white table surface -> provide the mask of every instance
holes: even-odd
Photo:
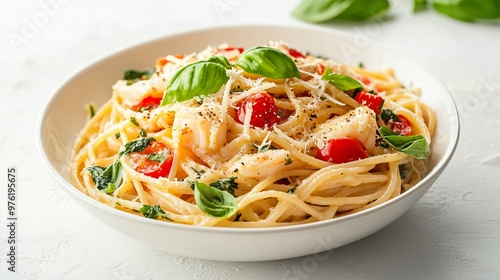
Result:
[[[244,1],[240,0],[170,1],[159,0],[141,1],[99,1],[39,0],[33,1],[0,1],[0,98],[0,183],[0,217],[7,225],[7,166],[18,166],[17,233],[17,261],[15,274],[7,270],[7,226],[0,226],[0,279],[500,279],[500,183],[493,175],[500,173],[500,25],[463,23],[429,11],[417,14],[411,14],[410,1],[395,2],[394,19],[381,23],[340,24],[328,26],[349,32],[367,42],[376,41],[411,57],[439,78],[450,90],[460,111],[461,127],[460,143],[452,162],[439,180],[414,208],[390,225],[365,239],[331,251],[328,258],[320,261],[307,257],[279,261],[238,263],[192,259],[159,251],[107,226],[75,205],[50,176],[42,162],[36,147],[36,125],[43,106],[62,82],[81,67],[105,55],[142,41],[185,30],[203,27],[241,23],[276,23],[294,25],[306,24],[291,17],[290,12],[299,1]]]

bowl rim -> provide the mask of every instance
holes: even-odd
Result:
[[[401,201],[431,182],[434,178],[439,176],[451,160],[458,145],[460,134],[460,121],[457,106],[449,90],[432,74],[418,63],[396,51],[374,41],[370,42],[370,47],[385,53],[389,52],[403,59],[413,67],[423,71],[425,75],[444,91],[443,97],[448,104],[447,109],[452,119],[451,124],[450,142],[442,157],[424,178],[413,187],[400,195],[374,207],[355,213],[340,217],[325,220],[302,224],[273,227],[249,228],[213,227],[166,222],[142,217],[111,207],[92,198],[79,190],[71,183],[66,180],[52,165],[44,149],[43,130],[46,120],[50,113],[49,109],[55,101],[62,93],[64,88],[74,80],[78,78],[79,74],[84,72],[98,64],[129,51],[146,46],[157,44],[164,40],[193,35],[202,32],[215,32],[232,29],[253,28],[276,28],[294,30],[298,32],[322,32],[337,36],[352,38],[351,34],[337,29],[320,26],[289,25],[265,23],[261,24],[248,24],[220,25],[185,29],[154,38],[145,40],[138,43],[133,43],[118,50],[108,52],[94,59],[75,70],[66,77],[43,105],[38,117],[36,128],[36,134],[37,149],[44,164],[52,176],[60,186],[74,198],[77,198],[83,202],[122,219],[131,219],[131,221],[175,229],[201,232],[241,234],[262,234],[306,230],[326,227],[361,217],[371,215]]]

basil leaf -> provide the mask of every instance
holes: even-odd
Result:
[[[235,182],[236,177],[232,177],[228,178],[222,178],[217,180],[216,182],[210,183],[210,187],[212,187],[218,189],[222,191],[226,191],[230,193],[230,194],[234,196],[234,190],[238,187],[238,183]]]
[[[293,77],[300,78],[300,73],[295,63],[291,57],[279,50],[269,47],[261,47],[252,48],[242,53],[236,60],[235,65],[246,71],[247,73],[256,74],[265,77],[276,79],[291,78]]]
[[[292,13],[293,16],[306,21],[316,23],[323,22],[335,19],[360,21],[358,20],[364,20],[377,15],[388,10],[390,6],[389,0],[373,0],[369,1],[363,0],[303,0]]]
[[[222,191],[197,181],[195,181],[194,195],[196,203],[201,210],[205,213],[211,216],[221,218],[226,218],[231,216],[236,213],[237,209],[237,205],[235,197],[226,191]]]
[[[133,152],[140,152],[144,150],[150,143],[151,141],[155,141],[156,140],[152,137],[149,137],[145,138],[140,138],[129,142],[123,145],[120,150],[119,155],[120,157],[124,155],[126,155]]]
[[[336,73],[331,73],[331,69],[327,68],[323,74],[322,76],[322,80],[325,80],[340,90],[345,91],[356,90],[363,89],[363,85],[361,83],[354,79],[348,76]]]
[[[103,191],[108,194],[113,193],[122,181],[122,167],[120,161],[116,160],[113,164],[105,168],[101,166],[96,166],[88,167],[87,170],[89,171],[97,189]]]
[[[431,0],[432,3],[435,10],[450,17],[460,20],[469,22],[473,22],[479,19],[496,19],[500,18],[500,3],[496,0],[484,0],[480,1],[474,0]]]
[[[398,117],[392,110],[388,109],[383,109],[381,113],[380,114],[382,120],[386,123],[390,121],[391,120],[396,121],[400,121],[400,119]]]
[[[220,59],[215,59],[219,62],[203,61],[195,62],[185,66],[177,71],[170,80],[164,93],[160,106],[188,100],[196,97],[207,96],[218,91],[229,79],[226,74],[226,68],[221,64]]]
[[[341,14],[348,8],[352,1],[326,0],[303,0],[292,13],[292,15],[298,18],[306,21],[315,23],[324,22],[332,19],[337,17]]]
[[[414,0],[413,7],[413,12],[421,11],[426,9],[428,4],[427,0]]]
[[[217,63],[223,66],[224,66],[224,68],[228,69],[228,70],[232,68],[231,64],[230,63],[225,56],[221,55],[217,56],[213,56],[208,59],[209,62],[212,62]]]
[[[430,149],[427,141],[423,135],[419,135],[403,136],[396,133],[386,126],[382,126],[379,128],[379,132],[385,142],[390,146],[399,151],[409,155],[418,159],[424,159],[428,157],[430,152]]]
[[[139,209],[143,215],[144,217],[156,220],[159,216],[160,217],[164,219],[172,221],[171,219],[167,217],[166,213],[164,211],[159,205],[155,206],[147,205],[142,205],[144,206]]]

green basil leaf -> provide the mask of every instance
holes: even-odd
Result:
[[[236,213],[237,209],[237,205],[235,197],[226,191],[222,191],[197,181],[195,181],[194,195],[196,203],[201,210],[205,213],[211,216],[221,218],[227,218],[231,216]]]
[[[398,117],[392,110],[388,109],[383,109],[380,114],[382,120],[386,123],[391,120],[396,121],[400,121],[400,119]]]
[[[419,135],[403,136],[396,133],[386,126],[382,126],[379,128],[379,132],[385,142],[396,150],[402,152],[418,159],[424,159],[428,157],[430,153],[429,145],[427,141],[423,135]]]
[[[373,0],[369,1],[363,0],[350,0],[351,4],[338,16],[338,19],[355,21],[359,21],[368,19],[376,16],[384,12],[388,11],[390,4],[388,0]]]
[[[209,62],[212,62],[217,63],[223,66],[224,66],[224,68],[228,69],[228,70],[232,68],[231,64],[230,63],[225,56],[221,55],[217,55],[219,56],[213,56],[208,59]]]
[[[432,0],[432,3],[435,10],[450,17],[460,20],[464,21],[471,22],[475,21],[479,19],[496,19],[500,18],[500,2],[496,0],[484,0],[480,1],[474,0]]]
[[[168,84],[161,102],[160,106],[188,100],[196,97],[207,96],[218,91],[229,79],[226,74],[226,68],[220,63],[220,59],[217,58],[218,62],[204,61],[200,61],[189,64],[180,69],[173,75]]]
[[[133,152],[140,152],[144,150],[150,143],[151,141],[155,141],[156,140],[152,137],[149,137],[145,138],[140,138],[129,142],[123,145],[120,149],[119,155],[120,157],[124,155],[126,155]]]
[[[144,217],[156,220],[159,216],[160,217],[164,219],[172,221],[166,214],[165,212],[159,205],[155,206],[147,205],[142,205],[144,206],[139,209],[143,215]]]
[[[276,79],[291,78],[293,77],[300,78],[300,73],[295,63],[291,57],[279,50],[269,47],[261,47],[252,48],[242,53],[236,60],[235,65],[246,71],[248,73],[255,74],[270,78]]]
[[[428,4],[427,0],[414,0],[413,3],[413,12],[421,11],[426,9]]]
[[[316,23],[323,22],[335,19],[348,20],[352,20],[356,21],[360,20],[364,20],[389,10],[390,4],[388,0],[373,0],[369,1],[363,0],[303,0],[292,13],[293,16],[306,21]]]
[[[97,189],[103,191],[108,194],[113,193],[120,184],[122,180],[122,167],[120,161],[116,160],[113,164],[105,168],[101,166],[96,166],[88,167],[87,170],[89,171]]]
[[[217,180],[216,182],[210,183],[210,187],[212,187],[218,189],[222,191],[226,191],[230,193],[230,194],[234,196],[234,190],[237,189],[238,185],[239,184],[235,182],[236,177],[231,177],[229,178],[222,178]]]
[[[337,17],[341,14],[351,5],[352,1],[328,0],[303,0],[295,9],[291,14],[295,17],[309,22],[318,23],[327,21],[333,19]]]
[[[354,79],[348,76],[336,73],[331,73],[331,69],[327,68],[323,74],[322,79],[327,81],[334,86],[340,90],[345,91],[363,89],[363,85],[361,83]]]

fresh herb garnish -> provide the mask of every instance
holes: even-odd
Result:
[[[286,158],[285,165],[289,165],[290,164],[293,162],[291,158],[289,156]]]
[[[192,167],[190,168],[197,174],[196,179],[200,179],[202,176],[206,171],[204,170],[203,169],[199,171]]]
[[[291,188],[286,192],[291,194],[295,193],[296,189],[297,189],[298,185],[295,185],[295,186]]]
[[[433,8],[437,11],[447,16],[460,20],[468,22],[473,22],[479,20],[485,20],[500,19],[500,5],[498,0],[482,0],[478,1],[470,0],[430,0],[429,3],[432,3]],[[422,6],[414,2],[414,7],[417,5]]]
[[[234,190],[238,187],[238,183],[235,182],[236,177],[232,177],[228,178],[222,178],[217,180],[216,182],[210,183],[210,187],[213,187],[218,189],[222,191],[226,191],[230,193],[230,194],[234,196]]]
[[[196,203],[201,210],[205,213],[211,216],[221,218],[226,218],[232,216],[238,210],[236,201],[235,197],[228,192],[219,190],[197,181],[195,181],[194,195]]]
[[[220,59],[214,59],[218,62],[208,61],[200,61],[189,64],[178,70],[174,74],[170,80],[164,93],[160,106],[188,100],[196,97],[207,96],[216,92],[230,79],[226,74],[226,70],[225,65],[221,64]]]
[[[161,153],[152,153],[147,156],[147,158],[148,160],[153,161],[157,161],[161,166],[164,163],[167,158]]]
[[[402,152],[418,159],[423,159],[427,158],[430,152],[429,144],[423,135],[417,135],[403,136],[396,133],[386,126],[382,126],[378,129],[383,141],[396,150]]]
[[[208,59],[209,62],[212,62],[217,63],[223,66],[228,70],[232,68],[231,64],[230,63],[225,56],[221,55],[217,55],[219,56],[213,56]]]
[[[105,168],[101,166],[93,166],[86,168],[90,173],[93,180],[95,184],[97,189],[103,191],[108,194],[113,193],[120,184],[122,179],[122,167],[120,161],[116,160],[114,163]]]
[[[127,85],[130,85],[140,80],[146,80],[150,78],[154,72],[152,71],[144,71],[130,70],[126,70],[124,73],[123,79],[127,81]]]
[[[269,47],[260,46],[258,47],[252,48],[240,54],[234,65],[239,67],[248,73],[255,74],[265,77],[276,79],[291,78],[293,77],[300,78],[300,73],[295,63],[290,56],[277,49]]]
[[[156,220],[159,217],[163,219],[169,220],[172,221],[170,218],[168,218],[165,212],[159,205],[155,206],[147,205],[142,205],[144,206],[140,208],[140,212],[142,213],[144,217]]]
[[[330,84],[343,91],[358,90],[363,89],[363,85],[361,83],[354,79],[348,76],[336,73],[331,73],[331,69],[327,68],[323,74],[322,76],[322,80],[328,81]]]
[[[267,144],[261,145],[253,144],[253,147],[257,148],[258,152],[258,153],[262,153],[267,151],[268,150],[276,150],[276,147],[271,144]]]
[[[124,155],[126,155],[133,152],[140,152],[144,150],[150,143],[151,141],[155,141],[156,140],[152,137],[149,137],[145,138],[140,138],[129,142],[124,144],[121,148],[119,154],[120,157]]]
[[[146,137],[147,136],[147,132],[143,129],[142,128],[139,134],[141,137]]]
[[[390,4],[388,0],[373,0],[369,1],[361,0],[303,0],[292,13],[297,18],[310,22],[316,23],[328,21],[336,19],[345,20],[351,20],[355,21],[364,20],[373,17],[389,10]]]
[[[96,113],[95,108],[91,103],[89,106],[89,110],[90,118],[93,118],[94,117]]]
[[[115,135],[115,137],[116,139],[120,138],[120,132],[117,132]]]
[[[136,126],[140,126],[139,125],[135,117],[131,116],[133,117],[130,117],[130,122]]]
[[[383,109],[380,115],[382,120],[386,123],[392,120],[393,121],[400,121],[400,119],[398,117],[392,110],[388,109]]]

